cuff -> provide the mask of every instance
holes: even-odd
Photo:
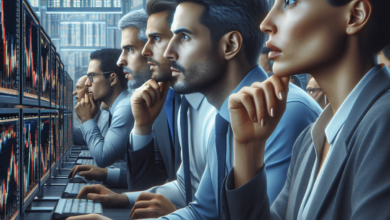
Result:
[[[132,140],[132,149],[133,151],[137,151],[143,148],[150,143],[150,142],[153,138],[153,137],[152,133],[148,135],[135,135],[132,130],[131,134]]]
[[[130,204],[129,208],[132,208],[134,205],[138,197],[143,191],[138,191],[140,192],[134,192],[126,193],[122,193],[125,194],[127,196]]]
[[[91,119],[92,120],[89,120],[82,124],[81,126],[83,133],[84,133],[96,127],[98,127],[95,120]]]
[[[105,185],[108,185],[113,187],[117,186],[119,181],[120,175],[120,169],[118,168],[107,168],[108,173],[107,176],[106,180],[104,182]]]

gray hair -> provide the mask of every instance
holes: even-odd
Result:
[[[146,32],[147,22],[149,17],[145,10],[143,9],[139,9],[141,10],[132,11],[127,14],[121,18],[118,24],[118,27],[122,30],[126,28],[133,27],[138,28],[140,32],[139,35],[139,39],[145,43],[149,40],[148,39],[145,33]]]

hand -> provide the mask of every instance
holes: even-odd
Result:
[[[77,197],[77,199],[87,199],[101,202],[102,205],[106,207],[117,208],[127,208],[130,204],[128,197],[124,194],[118,194],[103,186],[99,184],[97,184],[98,185],[85,186],[81,189]]]
[[[156,218],[167,215],[175,211],[176,211],[176,206],[168,199],[164,196],[159,194],[149,193],[144,192],[140,194],[136,201],[130,214],[131,219]]]
[[[85,215],[70,217],[66,219],[68,220],[113,220],[111,219],[98,214],[87,214],[89,215]]]
[[[151,133],[153,124],[155,120],[159,115],[161,110],[164,105],[170,86],[170,81],[157,83],[154,79],[151,79],[135,91],[132,96],[131,101],[132,110],[135,121],[134,126],[134,133],[137,135],[147,135]]]
[[[264,150],[266,141],[274,131],[283,115],[286,108],[286,104],[289,82],[289,77],[280,78],[275,75],[263,82],[259,82],[253,83],[251,87],[244,87],[236,94],[231,95],[229,99],[229,107],[231,122],[231,126],[234,134],[235,156],[234,163],[235,187],[237,188],[243,185],[254,177],[262,169],[264,161]]]
[[[91,181],[93,180],[98,181],[104,181],[107,179],[108,171],[106,168],[101,168],[96,166],[88,165],[76,165],[70,172],[68,176],[68,178],[69,178],[73,179],[76,174],[79,173],[79,175],[85,178],[86,180]]]
[[[92,94],[85,94],[85,97],[81,99],[82,100],[78,103],[77,104],[74,110],[81,121],[83,123],[84,123],[89,120],[93,119],[96,115],[98,111],[97,105],[94,99],[93,98]]]

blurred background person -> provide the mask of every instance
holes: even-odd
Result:
[[[378,55],[378,62],[380,63],[384,63],[390,70],[390,45],[387,45]]]
[[[315,79],[310,75],[310,78],[306,89],[309,95],[320,105],[322,109],[324,109],[327,103],[325,94],[317,83]]]

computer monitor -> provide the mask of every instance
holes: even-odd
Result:
[[[50,116],[50,123],[51,131],[50,129],[51,135],[50,133],[51,139],[50,153],[51,157],[50,156],[51,163],[51,168],[52,168],[56,165],[57,159],[57,149],[58,145],[57,138],[57,128],[56,117],[58,113],[58,111],[52,110]]]
[[[65,71],[64,66],[62,60],[60,60],[60,67],[59,65],[60,71],[60,89],[61,87],[60,94],[60,109],[64,109],[64,87]]]
[[[56,108],[59,109],[60,109],[60,93],[61,95],[60,78],[61,73],[60,66],[61,64],[60,55],[57,53],[53,55],[57,58],[55,60],[56,77],[57,88],[56,99]]]
[[[20,110],[12,109],[0,109],[0,203],[0,219],[7,219],[14,220],[19,218],[20,202],[20,197],[19,161],[19,136]]]
[[[50,39],[41,26],[40,33],[40,68],[41,76],[40,97],[40,106],[45,107],[50,107],[51,85],[51,44]]]
[[[68,94],[68,83],[69,77],[67,72],[64,72],[64,77],[63,81],[64,89],[64,102],[63,100],[64,105],[63,105],[64,107],[63,108],[67,110],[68,108],[67,98]]]
[[[39,93],[40,79],[38,59],[39,47],[39,21],[38,19],[30,7],[29,4],[24,1],[23,8],[23,33],[22,37],[23,51],[22,49],[23,63],[22,75],[23,81],[23,92],[22,105],[39,105]]]
[[[59,131],[60,142],[59,153],[59,158],[63,158],[62,157],[64,153],[64,148],[65,150],[64,145],[65,147],[64,142],[64,131],[65,125],[64,120],[65,122],[64,118],[64,114],[61,112],[59,115],[60,124],[59,127],[60,130]]]
[[[39,112],[38,110],[22,109],[22,130],[23,132],[21,142],[21,151],[22,157],[21,161],[22,171],[22,190],[24,208],[30,204],[38,190],[39,184],[39,170],[40,164],[39,157],[40,135],[40,125]]]
[[[5,103],[20,104],[19,88],[20,90],[19,79],[19,43],[19,13],[20,1],[18,0],[8,1],[2,0],[0,1],[1,7],[1,26],[0,59],[0,102]]]
[[[51,120],[50,111],[48,110],[40,110],[40,150],[39,148],[40,162],[41,166],[40,167],[40,180],[41,182],[45,182],[49,176],[51,167],[50,165],[51,145],[52,138],[51,133],[52,135],[51,128]]]
[[[54,119],[55,138],[54,142],[55,141],[56,142],[55,151],[56,162],[58,162],[60,161],[61,143],[60,136],[61,138],[60,131],[61,124],[60,122],[61,118],[60,117],[60,113],[58,110],[54,111],[55,116]]]
[[[54,45],[51,45],[51,53],[50,51],[51,64],[49,64],[51,67],[51,107],[54,108],[58,108],[58,94],[59,90],[58,83],[58,71],[56,53],[56,49]]]

